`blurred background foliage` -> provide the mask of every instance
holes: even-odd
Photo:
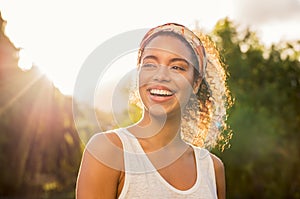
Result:
[[[230,108],[228,121],[233,132],[233,137],[230,142],[231,147],[222,152],[217,148],[212,150],[223,159],[226,168],[227,188],[227,198],[300,198],[300,41],[283,41],[268,47],[261,44],[259,39],[254,32],[249,29],[240,30],[238,25],[228,19],[222,19],[216,25],[210,36],[220,50],[221,55],[230,76],[228,83],[235,101],[234,105]],[[75,127],[72,111],[72,97],[64,96],[34,65],[30,70],[22,71],[18,66],[18,53],[20,49],[16,48],[4,32],[5,22],[0,16],[0,146],[0,198],[74,198],[74,191],[77,174],[84,145],[78,135],[77,131],[86,133],[86,139],[99,129],[97,125],[90,122],[92,108],[85,104],[75,102],[75,106],[80,110],[79,118],[83,122]],[[96,110],[97,119],[101,121],[103,130],[110,129],[116,126],[111,113]],[[125,109],[123,126],[138,120],[140,115],[139,109],[133,105],[128,113]]]
[[[229,123],[234,133],[231,143],[231,147],[218,155],[223,159],[226,169],[227,181],[228,189],[228,198],[300,198],[300,100],[300,41],[286,42],[275,44],[268,48],[264,47],[254,33],[250,29],[237,31],[237,25],[227,19],[218,21],[212,34],[214,39],[217,43],[230,74],[228,84],[235,99],[235,104],[229,111]]]

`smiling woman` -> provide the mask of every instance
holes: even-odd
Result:
[[[200,39],[191,31],[180,24],[171,23],[153,28],[146,34],[141,43],[138,55],[138,87],[137,91],[143,113],[140,121],[130,126],[96,134],[91,138],[84,153],[77,183],[77,198],[208,198],[225,198],[225,180],[224,167],[221,160],[204,148],[213,147],[225,124],[227,92],[225,72],[217,56],[214,46],[205,46]]]

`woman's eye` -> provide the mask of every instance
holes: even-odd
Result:
[[[183,67],[175,65],[176,66],[172,66],[172,69],[176,70],[185,71],[187,70]]]
[[[154,68],[157,66],[155,64],[149,63],[145,63],[147,64],[143,64],[142,67],[145,68]]]

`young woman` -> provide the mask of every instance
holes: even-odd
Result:
[[[224,167],[221,160],[203,147],[213,145],[220,136],[221,131],[226,125],[224,121],[226,114],[225,100],[227,92],[225,82],[225,72],[219,60],[217,50],[211,45],[204,46],[201,40],[190,30],[179,24],[170,23],[153,28],[146,34],[141,43],[138,58],[138,93],[142,103],[143,115],[139,122],[126,128],[120,128],[108,132],[95,134],[87,145],[83,157],[78,177],[76,193],[77,199],[116,198],[198,198],[225,198],[225,180]]]

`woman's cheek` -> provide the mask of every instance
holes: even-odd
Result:
[[[151,80],[153,76],[154,75],[150,73],[152,72],[140,71],[138,76],[139,80],[138,83],[139,81],[139,87],[141,87],[145,85],[150,82],[151,82]]]

